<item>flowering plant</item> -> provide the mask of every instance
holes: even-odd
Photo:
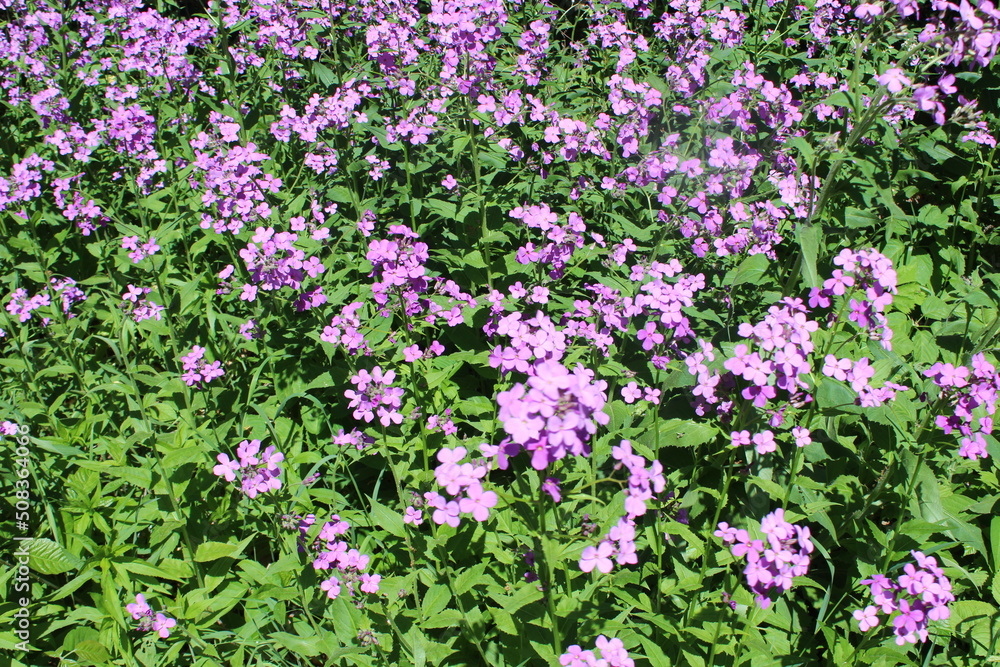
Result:
[[[11,510],[0,536],[20,548],[5,587],[5,647],[19,663],[138,665],[568,665],[981,665],[992,659],[999,620],[996,405],[1000,384],[1000,199],[995,194],[1000,12],[993,1],[583,0],[211,0],[0,0],[0,283],[0,474]],[[171,600],[172,618],[142,597]]]

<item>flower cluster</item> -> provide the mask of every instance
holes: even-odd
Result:
[[[356,595],[357,589],[364,593],[378,594],[380,585],[381,575],[366,573],[371,557],[361,553],[339,537],[346,534],[351,526],[337,515],[333,515],[330,520],[324,523],[316,539],[312,542],[311,549],[316,555],[312,565],[316,571],[336,570],[337,574],[332,575],[321,583],[320,587],[331,600],[338,598],[345,588],[352,598]],[[299,525],[300,533],[304,539],[310,526],[315,523],[315,515],[307,515]]]
[[[25,322],[31,319],[33,311],[51,304],[51,298],[49,293],[44,291],[29,297],[28,291],[23,288],[17,288],[11,295],[11,299],[6,306],[7,311],[13,315],[17,315],[19,322]],[[76,284],[72,278],[51,278],[50,283],[50,288],[61,300],[63,312],[69,320],[76,316],[71,310],[73,304],[86,300],[86,295]],[[50,322],[51,318],[43,317],[42,324],[47,327]]]
[[[320,337],[321,340],[335,345],[342,345],[349,354],[362,353],[368,355],[372,350],[360,330],[362,323],[357,313],[365,305],[361,302],[354,302],[343,307],[340,314],[333,316],[329,326],[325,327]]]
[[[107,121],[99,120],[94,128],[100,132],[106,132],[116,150],[121,153],[140,159],[154,160],[159,157],[153,145],[157,129],[154,117],[146,112],[138,105],[133,105],[127,107],[120,105],[112,111]]]
[[[794,576],[803,576],[807,573],[810,559],[809,555],[814,549],[808,527],[803,527],[784,521],[784,509],[778,508],[761,520],[761,530],[766,536],[766,543],[759,539],[751,540],[747,531],[731,527],[725,522],[720,523],[714,535],[731,545],[731,552],[737,558],[745,556],[747,564],[744,570],[748,585],[756,595],[756,599],[761,608],[767,608],[773,603],[768,591],[778,588],[778,593],[791,588]]]
[[[363,369],[351,378],[351,383],[356,386],[356,390],[345,390],[345,396],[350,399],[349,407],[354,408],[354,419],[362,419],[366,422],[370,422],[378,415],[381,425],[400,424],[404,417],[399,411],[404,389],[390,386],[396,377],[395,371],[390,370],[384,374],[380,366],[376,366],[371,372]]]
[[[877,407],[895,399],[897,392],[907,391],[909,387],[888,381],[884,383],[883,387],[877,388],[872,387],[869,382],[874,376],[876,371],[870,364],[869,360],[866,356],[856,361],[848,359],[839,359],[833,355],[826,355],[822,373],[837,380],[849,382],[854,390],[858,393],[857,404],[863,407]]]
[[[44,291],[29,297],[28,291],[23,288],[17,288],[11,295],[11,299],[6,306],[7,311],[13,315],[18,316],[19,321],[23,323],[31,319],[34,310],[50,305],[51,299],[48,293]],[[47,324],[50,318],[43,318],[43,323]]]
[[[356,429],[348,432],[341,428],[332,440],[333,444],[340,446],[353,446],[357,451],[362,451],[369,445],[375,442],[374,437],[367,435]]]
[[[583,247],[586,227],[582,217],[578,213],[572,212],[565,223],[559,223],[557,214],[551,211],[545,203],[526,208],[518,207],[509,212],[509,216],[522,221],[527,227],[541,230],[549,241],[543,248],[536,248],[535,244],[530,242],[518,249],[516,257],[520,264],[536,263],[541,267],[547,268],[549,276],[554,279],[560,278],[575,250]]]
[[[808,389],[808,384],[799,377],[808,374],[812,371],[808,358],[815,348],[809,336],[819,328],[818,323],[807,318],[807,311],[801,300],[786,297],[778,304],[771,306],[765,319],[754,326],[743,322],[738,329],[739,336],[750,340],[760,348],[759,352],[750,353],[748,345],[740,344],[735,347],[733,357],[724,362],[725,368],[748,383],[741,393],[744,399],[750,401],[758,408],[763,408],[769,399],[776,398],[779,389],[787,393],[791,401],[801,397],[802,390]]]
[[[317,257],[313,256],[306,259],[305,252],[293,246],[298,239],[298,234],[291,232],[277,232],[271,227],[258,227],[247,246],[239,252],[245,263],[252,282],[244,285],[240,298],[251,302],[255,300],[259,289],[266,291],[274,291],[286,286],[296,290],[300,289],[305,275],[314,278],[325,272],[325,266]],[[326,298],[322,294],[321,288],[317,288],[303,294],[306,300],[300,299],[297,305],[299,310],[306,310],[326,302]]]
[[[133,262],[137,264],[146,258],[153,255],[161,249],[156,243],[155,237],[151,237],[144,243],[140,243],[140,236],[127,236],[122,239],[122,248],[129,251],[128,256]]]
[[[499,417],[508,436],[498,451],[498,466],[503,469],[507,467],[506,457],[513,455],[523,449],[531,453],[533,468],[543,471],[552,461],[564,458],[567,454],[587,456],[590,452],[589,439],[596,431],[598,426],[609,423],[610,417],[602,411],[607,399],[607,382],[601,380],[594,383],[594,372],[579,364],[572,373],[557,360],[538,361],[530,367],[527,385],[519,383],[498,395]]]
[[[600,658],[596,657],[593,651],[584,649],[578,645],[572,645],[567,648],[567,652],[561,655],[559,659],[559,664],[564,667],[634,667],[635,663],[629,656],[621,640],[600,635],[596,640],[595,645],[600,654]]]
[[[189,354],[181,357],[183,373],[182,378],[188,386],[200,386],[224,375],[225,371],[221,367],[221,361],[215,361],[210,363],[204,360],[206,349],[194,344]]]
[[[130,315],[137,324],[147,319],[154,319],[158,321],[162,319],[162,312],[166,309],[162,306],[142,297],[152,292],[152,288],[148,287],[139,288],[129,283],[126,292],[122,294],[122,307],[126,314]]]
[[[979,353],[972,357],[971,368],[938,362],[924,371],[924,375],[932,379],[935,384],[942,389],[941,400],[952,406],[953,413],[949,416],[937,415],[935,423],[948,435],[957,429],[961,437],[960,456],[973,460],[988,457],[985,436],[992,433],[998,393],[1000,389],[1000,376],[994,366],[987,361],[985,355]],[[980,408],[980,415],[977,420],[973,412]]]
[[[170,629],[176,626],[176,620],[168,617],[159,611],[154,614],[151,608],[147,603],[143,594],[137,594],[135,603],[126,604],[126,609],[132,616],[133,620],[139,621],[138,629],[143,632],[155,631],[161,638],[167,639],[170,634]]]
[[[490,325],[494,334],[506,336],[510,339],[510,346],[496,345],[489,357],[490,367],[500,368],[503,375],[514,370],[523,373],[529,373],[532,361],[558,361],[563,357],[568,343],[567,336],[562,330],[558,330],[554,322],[541,311],[537,311],[534,317],[526,320],[521,312],[514,312],[499,318],[495,324]],[[521,285],[518,283],[509,290],[513,298],[524,298],[526,293]],[[501,294],[497,292],[498,297],[502,298]]]
[[[52,172],[55,168],[55,163],[49,160],[44,160],[38,153],[34,153],[13,164],[9,177],[0,176],[0,211],[12,209],[21,202],[26,202],[39,197],[42,192],[42,172]]]
[[[863,290],[867,298],[859,299],[851,298],[849,302],[849,319],[865,330],[887,350],[891,350],[892,331],[884,314],[886,308],[892,303],[893,295],[897,293],[897,276],[890,259],[873,249],[856,251],[844,248],[833,262],[843,268],[834,270],[831,278],[824,282],[823,288],[812,288],[809,297],[809,307],[830,307],[832,298],[852,293],[857,289]]]
[[[228,232],[235,234],[242,230],[244,226],[269,217],[272,211],[266,200],[266,193],[277,193],[282,185],[281,180],[263,172],[257,164],[271,158],[257,151],[257,146],[252,143],[225,148],[222,143],[239,140],[236,134],[215,138],[203,132],[191,142],[196,158],[193,164],[203,181],[191,180],[192,188],[204,189],[201,199],[204,206],[209,207],[212,213],[203,213],[200,224],[203,229],[213,229],[220,234]],[[224,129],[228,124],[218,119],[219,127]]]
[[[947,605],[956,599],[951,592],[951,583],[933,557],[926,556],[920,551],[910,551],[917,564],[908,563],[903,567],[904,572],[895,581],[879,573],[861,582],[869,587],[874,604],[854,611],[853,616],[858,621],[860,630],[866,632],[880,624],[879,612],[889,615],[899,612],[892,620],[895,642],[901,646],[907,643],[926,642],[928,638],[928,622],[932,620],[945,620],[951,615]]]
[[[482,461],[460,463],[468,453],[465,447],[460,446],[453,449],[444,448],[438,451],[437,458],[440,463],[435,470],[435,478],[438,485],[453,499],[449,500],[435,492],[424,493],[424,498],[428,506],[434,510],[432,516],[433,521],[440,525],[446,523],[454,528],[460,524],[460,514],[470,514],[478,522],[486,521],[490,514],[490,509],[497,505],[498,498],[496,493],[484,489],[481,482],[489,471]],[[412,511],[407,511],[408,522],[419,525]]]
[[[279,489],[282,485],[280,478],[281,469],[277,464],[284,460],[284,455],[276,450],[275,446],[269,446],[261,453],[260,448],[260,440],[243,440],[237,448],[237,460],[230,460],[227,454],[221,453],[217,455],[218,464],[213,469],[214,474],[232,482],[239,476],[241,490],[252,500],[259,494]]]
[[[613,566],[611,558],[614,557],[618,565],[634,564],[638,562],[635,543],[636,529],[635,519],[647,512],[647,502],[664,491],[666,485],[662,465],[659,461],[653,461],[649,468],[646,468],[646,461],[643,457],[633,453],[629,440],[622,440],[619,445],[612,448],[612,457],[620,462],[617,467],[624,466],[629,472],[629,478],[625,493],[624,507],[626,512],[604,538],[597,547],[589,546],[584,548],[579,563],[580,570],[589,572],[596,568],[603,573],[609,573]]]
[[[389,231],[396,239],[373,240],[369,244],[369,249],[366,256],[373,266],[372,277],[377,278],[372,287],[375,301],[387,312],[389,300],[398,291],[405,306],[406,315],[411,316],[420,313],[419,295],[427,291],[429,284],[424,265],[429,257],[427,244],[418,241],[419,235],[403,225],[391,225]]]

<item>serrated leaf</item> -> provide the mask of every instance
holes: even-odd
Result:
[[[248,540],[245,540],[238,544],[225,543],[212,541],[204,542],[198,545],[194,558],[195,562],[209,562],[223,558],[233,557],[237,555],[241,552]]]
[[[494,622],[498,629],[508,635],[515,636],[519,634],[512,615],[503,609],[490,609]]]
[[[820,287],[821,283],[817,269],[817,260],[822,234],[821,226],[814,224],[808,225],[797,225],[795,233],[802,255],[801,273],[806,286],[810,288]]]
[[[692,448],[712,440],[718,433],[718,429],[710,425],[690,420],[674,418],[660,421],[656,431],[648,432],[637,438],[637,442],[643,445],[655,453],[657,447],[677,447]]]
[[[169,470],[191,462],[204,459],[204,454],[199,446],[189,446],[172,450],[163,455],[162,459],[163,467]]]
[[[447,586],[440,584],[435,584],[429,588],[422,601],[423,613],[425,619],[430,619],[446,609],[451,599],[451,594]]]
[[[98,641],[89,639],[78,642],[75,647],[75,653],[77,658],[81,663],[99,665],[109,662],[110,656],[106,648]]]
[[[756,254],[748,257],[742,261],[735,271],[730,284],[735,285],[744,283],[759,284],[771,261],[763,254]]]
[[[73,554],[57,543],[47,538],[34,538],[27,542],[22,548],[28,552],[29,567],[36,572],[49,575],[66,573],[72,570],[80,569],[84,563],[83,559]]]
[[[279,645],[296,655],[304,657],[313,657],[319,655],[321,651],[317,646],[316,636],[303,637],[283,632],[276,632],[268,635],[268,638],[273,640]]]
[[[374,525],[385,530],[390,534],[394,536],[404,538],[406,529],[405,525],[400,514],[391,510],[374,499],[371,499],[371,517]]]

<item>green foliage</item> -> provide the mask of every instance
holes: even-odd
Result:
[[[868,24],[846,7],[765,3],[506,4],[504,21],[487,5],[465,7],[477,29],[492,25],[479,53],[450,43],[465,27],[440,21],[437,3],[401,3],[382,21],[373,3],[239,2],[204,6],[165,1],[113,11],[100,2],[11,4],[0,12],[5,130],[0,136],[0,330],[4,435],[0,463],[6,522],[0,536],[14,546],[0,575],[0,647],[18,665],[291,667],[309,665],[555,665],[575,645],[591,651],[598,636],[618,639],[639,665],[980,665],[996,659],[1000,600],[999,442],[981,425],[988,456],[958,456],[962,435],[941,429],[961,388],[933,381],[935,364],[995,363],[1000,325],[995,147],[964,137],[996,129],[994,68],[961,71],[933,41],[917,39],[928,16],[903,20],[890,7]],[[517,437],[500,401],[526,383],[529,364],[549,359],[590,372],[603,406],[581,450],[537,466],[528,454],[497,453]],[[950,618],[931,621],[927,642],[896,644],[891,618],[863,634],[851,613],[873,603],[864,579],[902,574],[914,550],[935,558],[953,585]],[[759,521],[778,508],[813,534],[809,570],[764,609],[742,576],[745,565],[715,534],[721,520],[763,539]],[[765,380],[780,395],[754,402],[754,383],[730,364],[771,309],[792,304],[816,327],[798,392]],[[891,344],[850,305],[871,297],[856,283],[837,293],[827,282],[844,264],[841,252],[871,249],[890,260],[897,284],[884,316]],[[481,521],[465,508],[458,526],[434,519],[433,493],[446,494],[434,468],[460,446],[496,501]],[[280,487],[250,494],[215,470],[254,438],[282,453]],[[898,65],[917,87],[954,72],[961,92],[984,109],[947,97],[948,124],[875,77]],[[416,233],[428,253],[418,272],[381,293],[372,287],[385,271],[377,240],[401,241],[397,225]],[[348,405],[359,373],[379,366],[403,392],[396,422]],[[272,237],[295,232],[296,277],[271,285],[249,257]],[[588,553],[622,528],[623,516],[635,521],[635,563],[622,551],[609,572],[582,569]],[[623,440],[665,484],[630,515]],[[866,404],[853,381],[822,370],[827,359],[871,362],[870,387],[902,386],[893,398]],[[546,328],[521,366],[501,367],[510,329],[537,316]],[[317,553],[335,541],[369,559],[362,568],[316,569]],[[163,638],[126,610],[138,595],[177,624]],[[213,381],[184,379],[193,345],[224,373]],[[433,33],[412,60],[378,42],[380,29],[402,42]],[[206,165],[238,148],[262,154],[219,176]],[[743,432],[775,431],[775,452],[732,444]],[[118,117],[133,105],[152,119],[148,146],[133,150],[145,126]],[[135,261],[124,241],[154,239],[161,250]],[[544,58],[518,60],[543,38],[531,22],[549,22]],[[64,306],[63,278],[72,278],[86,298]],[[496,120],[516,88],[523,104],[507,123]],[[654,318],[648,302],[691,288]],[[740,166],[713,164],[728,138]],[[572,403],[564,386],[544,428]],[[163,308],[155,317],[136,317],[139,298]],[[337,539],[320,538],[327,521],[347,524]],[[382,577],[375,592],[361,590],[361,572]],[[39,299],[24,319],[18,289]],[[530,220],[541,204],[558,222]],[[971,425],[993,416],[983,400]],[[350,348],[339,336],[356,334],[366,346]],[[752,86],[746,62],[768,83]],[[230,202],[225,189],[253,183]],[[408,303],[410,282],[427,287]],[[26,612],[30,636],[16,634]]]

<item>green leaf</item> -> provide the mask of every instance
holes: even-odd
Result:
[[[984,655],[988,652],[994,650],[998,631],[997,608],[986,602],[975,600],[960,600],[950,604],[949,608],[951,613],[950,624],[956,634],[970,642],[973,647],[973,653],[977,655]]]
[[[306,657],[314,657],[320,654],[320,650],[317,646],[316,636],[307,637],[303,637],[283,632],[275,632],[267,636],[284,648],[299,656]]]
[[[430,210],[447,220],[453,220],[456,218],[457,208],[456,204],[453,202],[431,198],[423,200],[423,204]]]
[[[727,284],[735,285],[745,283],[760,284],[762,278],[770,263],[766,255],[762,254],[758,254],[750,256],[743,260],[736,270],[731,282]]]
[[[807,287],[812,288],[820,287],[821,283],[816,266],[819,249],[821,243],[822,231],[820,226],[815,224],[798,225],[794,231],[802,254],[802,261],[801,270],[803,279]]]
[[[453,585],[456,595],[462,595],[477,584],[483,583],[483,574],[487,566],[487,563],[479,563],[464,570],[455,577]]]
[[[204,459],[204,454],[201,448],[197,446],[190,446],[172,450],[163,455],[162,459],[163,467],[169,470],[200,459]]]
[[[247,538],[242,542],[238,544],[225,543],[212,541],[204,542],[198,545],[194,559],[197,562],[208,562],[224,558],[234,557],[240,553],[251,538]]]
[[[435,584],[428,589],[423,599],[423,614],[425,619],[429,619],[434,617],[446,608],[451,600],[451,594],[447,586],[440,584]]]
[[[397,537],[404,538],[406,533],[405,525],[399,512],[395,512],[383,505],[373,498],[371,501],[371,517],[374,525],[385,530],[390,534]]]
[[[638,438],[636,441],[655,453],[656,446],[663,447],[677,447],[692,448],[712,440],[718,433],[718,429],[711,425],[690,420],[674,418],[660,421],[656,432],[647,432]],[[657,441],[657,432],[659,436]]]
[[[822,378],[819,383],[816,393],[817,406],[827,412],[841,412],[858,413],[861,409],[854,404],[858,394],[842,383],[828,378]]]
[[[86,664],[102,665],[110,660],[110,655],[105,647],[99,641],[93,640],[83,640],[76,644],[75,649],[76,656],[79,661]]]
[[[84,560],[73,554],[57,543],[47,538],[34,538],[27,542],[24,548],[29,553],[29,567],[36,572],[49,575],[66,573],[72,570],[80,569],[84,565]]]
[[[880,218],[875,214],[866,210],[862,210],[852,207],[846,207],[844,214],[845,223],[848,227],[855,228],[860,228],[876,226],[880,225]]]
[[[517,627],[514,622],[512,615],[503,609],[494,609],[490,609],[494,622],[498,629],[508,635],[515,636],[519,634]]]

